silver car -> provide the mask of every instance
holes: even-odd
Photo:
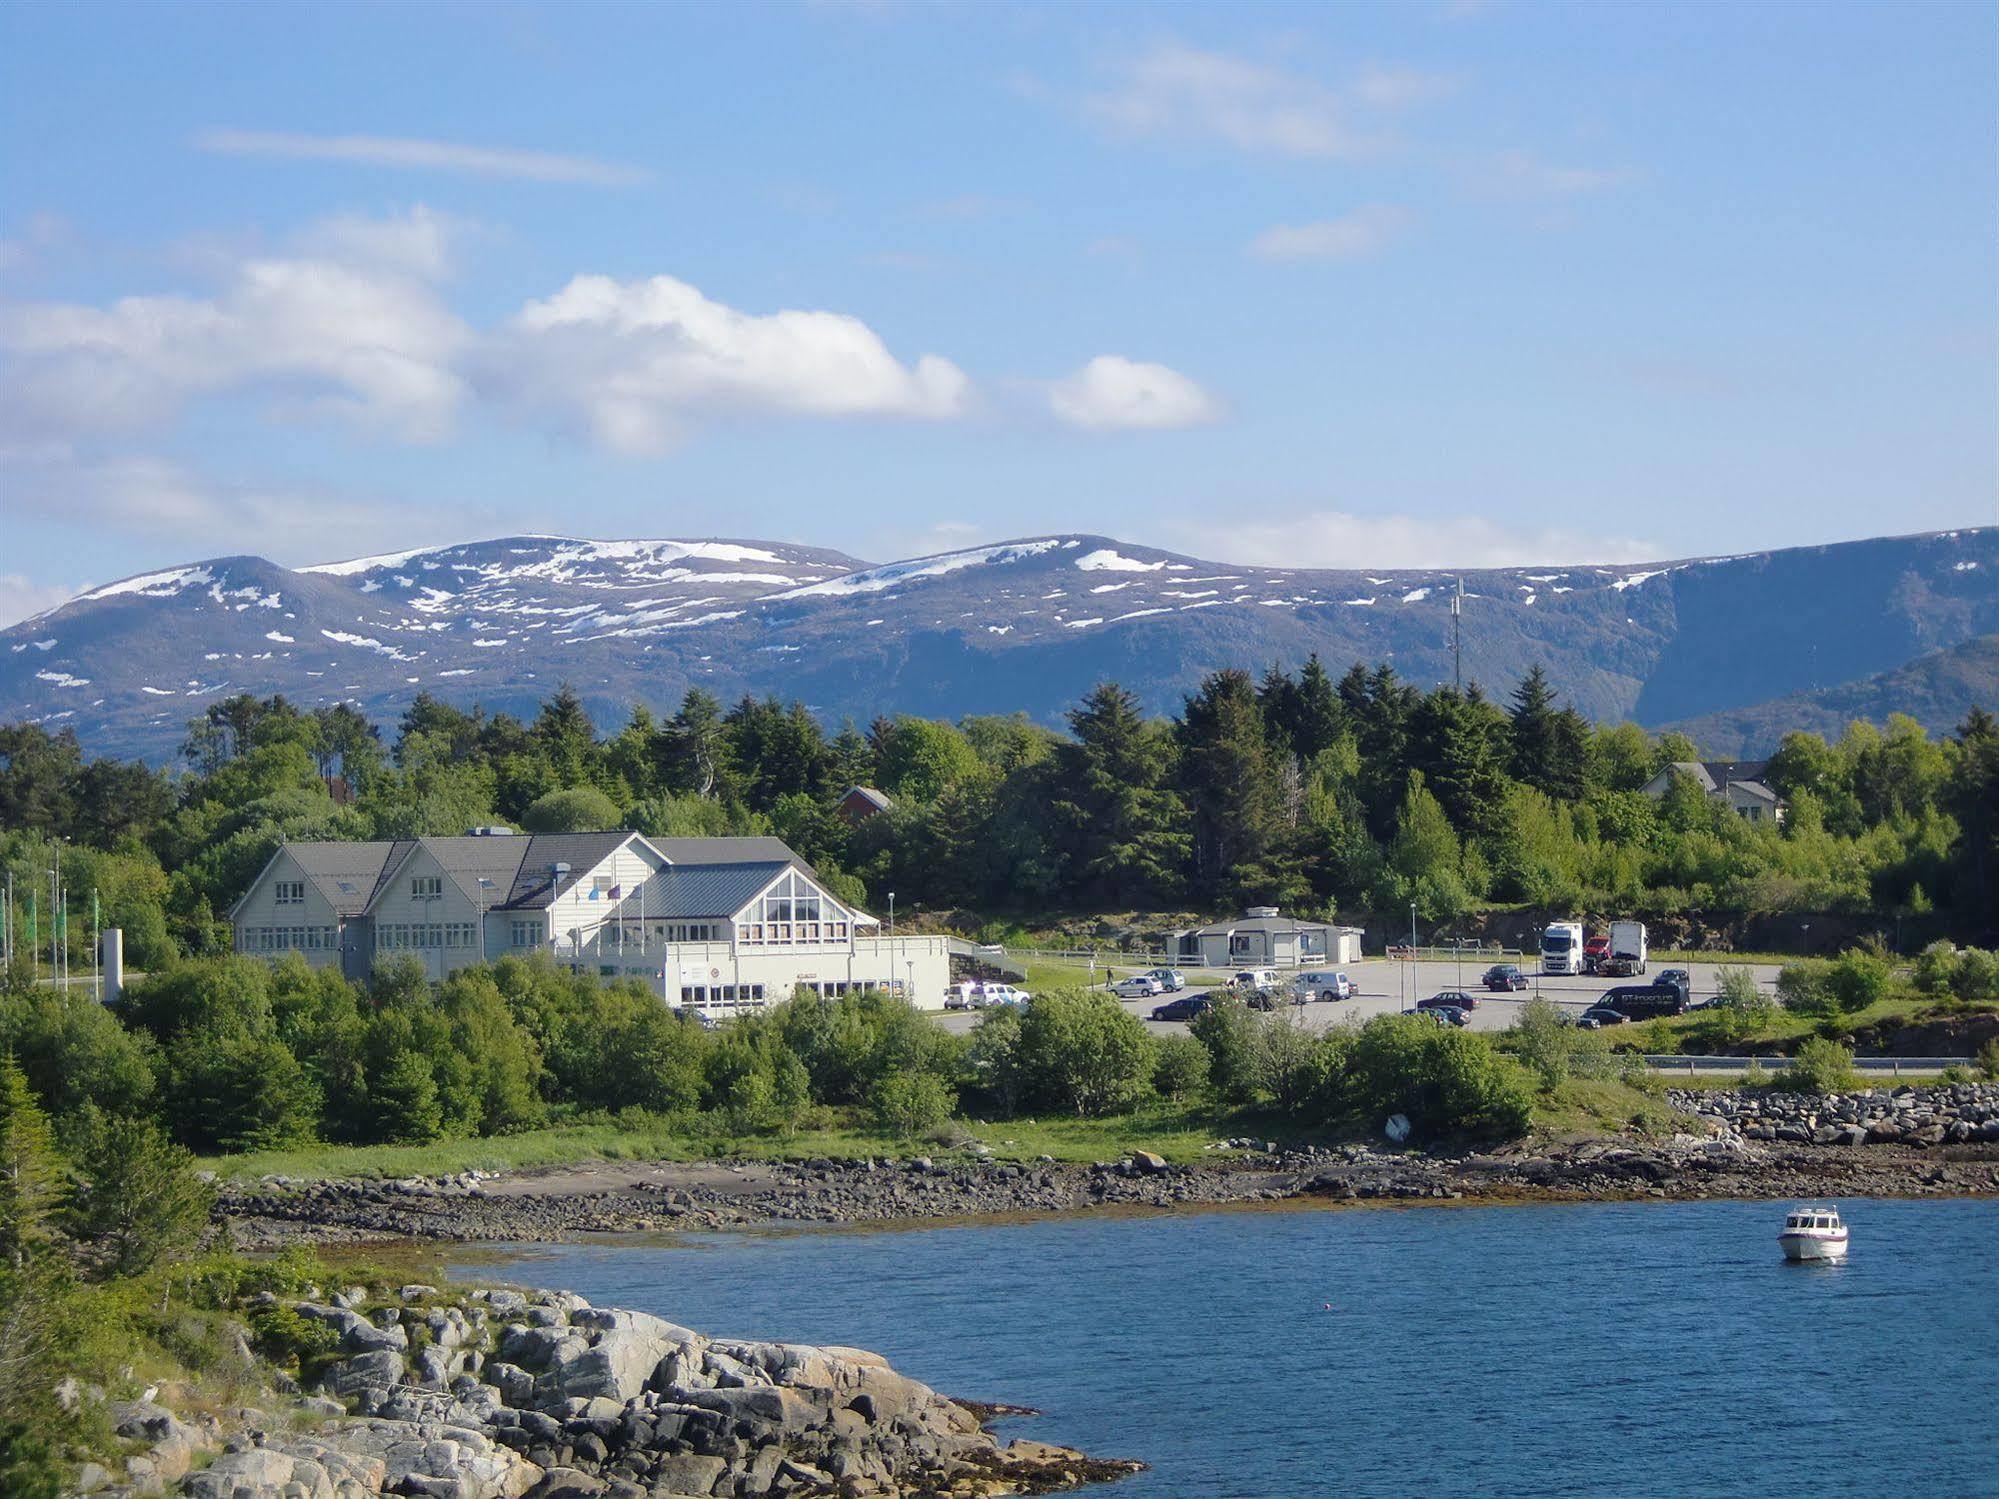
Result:
[[[1122,999],[1146,999],[1163,992],[1163,987],[1158,979],[1149,974],[1140,974],[1119,980],[1109,986],[1111,993]]]

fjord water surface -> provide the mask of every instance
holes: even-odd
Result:
[[[575,1290],[596,1303],[645,1310],[713,1334],[866,1347],[950,1395],[1033,1406],[1045,1413],[999,1429],[1151,1463],[1151,1470],[1102,1491],[1119,1499],[1283,1499],[1306,1495],[1756,1495],[1999,1495],[1999,1200],[1845,1201],[1855,1248],[1844,1266],[1789,1266],[1775,1244],[1784,1204],[1717,1202],[1363,1210],[1318,1208],[1058,1219],[856,1231],[782,1231],[515,1249],[466,1273]]]

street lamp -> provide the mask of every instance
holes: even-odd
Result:
[[[892,940],[894,933],[894,909],[896,896],[894,891],[890,891],[887,896],[888,902],[888,914],[889,918],[888,935]]]

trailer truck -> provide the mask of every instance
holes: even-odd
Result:
[[[1581,922],[1553,922],[1543,929],[1541,936],[1541,972],[1545,975],[1572,975],[1584,972],[1584,930]]]
[[[1609,950],[1598,966],[1598,971],[1607,976],[1626,977],[1646,974],[1649,958],[1646,927],[1640,921],[1621,920],[1611,922]]]

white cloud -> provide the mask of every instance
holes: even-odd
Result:
[[[1397,205],[1367,204],[1335,219],[1299,225],[1276,225],[1260,234],[1249,247],[1249,253],[1259,259],[1275,261],[1364,258],[1378,252],[1406,228],[1412,217],[1408,210]]]
[[[1348,126],[1340,99],[1324,86],[1254,61],[1169,43],[1155,48],[1125,66],[1119,87],[1087,100],[1088,111],[1116,132],[1133,136],[1174,136],[1218,139],[1241,149],[1312,158],[1334,158],[1358,155],[1367,143]]]
[[[1556,166],[1526,151],[1506,151],[1472,164],[1465,173],[1469,188],[1480,195],[1515,200],[1555,199],[1572,197],[1617,186],[1631,180],[1627,171]]]
[[[300,241],[306,250],[344,263],[376,265],[402,271],[427,280],[441,280],[453,270],[454,251],[475,227],[468,221],[418,205],[405,213],[389,217],[348,214],[330,216],[307,230]]]
[[[1261,520],[1232,516],[1224,526],[1207,517],[1168,521],[1165,527],[1180,548],[1197,555],[1251,565],[1353,569],[1376,568],[1481,568],[1549,564],[1621,563],[1657,559],[1661,549],[1647,540],[1600,536],[1585,528],[1529,529],[1481,517],[1429,517],[1357,514],[1336,510],[1323,510]]]
[[[530,303],[486,349],[483,364],[490,388],[525,409],[577,418],[600,442],[624,452],[653,452],[669,444],[689,415],[737,411],[828,417],[875,416],[941,420],[961,413],[969,402],[970,382],[953,363],[927,353],[907,367],[890,353],[878,335],[856,317],[831,312],[786,310],[760,316],[712,301],[690,284],[665,276],[624,283],[605,276],[578,276],[552,298]]]
[[[1187,427],[1215,420],[1220,406],[1199,384],[1165,365],[1130,360],[1119,355],[1100,355],[1049,389],[1050,408],[1058,419],[1070,425],[1089,430],[1165,429]]]
[[[628,186],[646,181],[649,174],[635,168],[585,157],[534,150],[483,147],[421,139],[352,135],[330,136],[221,129],[199,133],[192,142],[198,149],[215,154],[336,162],[401,169],[436,170],[469,175],[598,186]]]
[[[20,573],[0,573],[0,630],[57,606],[81,591],[78,587],[38,582]]]
[[[256,552],[282,562],[302,562],[391,542],[403,546],[462,539],[483,529],[503,529],[522,520],[489,507],[459,503],[415,508],[399,497],[363,495],[317,487],[214,479],[157,456],[132,454],[98,460],[57,457],[0,462],[0,512],[30,515],[83,532],[162,537],[173,546],[175,558]],[[6,604],[6,579],[0,579],[0,605]]]
[[[1354,84],[1354,95],[1363,103],[1379,109],[1399,109],[1437,101],[1456,93],[1463,82],[1457,74],[1371,64],[1362,70]]]
[[[359,220],[336,220],[321,228],[322,242],[295,255],[243,259],[224,270],[220,289],[209,298],[174,294],[127,297],[105,306],[20,302],[0,305],[0,407],[0,429],[30,442],[164,424],[198,398],[244,389],[335,411],[414,440],[436,439],[448,430],[465,391],[453,366],[466,344],[467,330],[439,299],[429,277],[442,262],[443,223],[419,210],[404,219],[366,226]]]

